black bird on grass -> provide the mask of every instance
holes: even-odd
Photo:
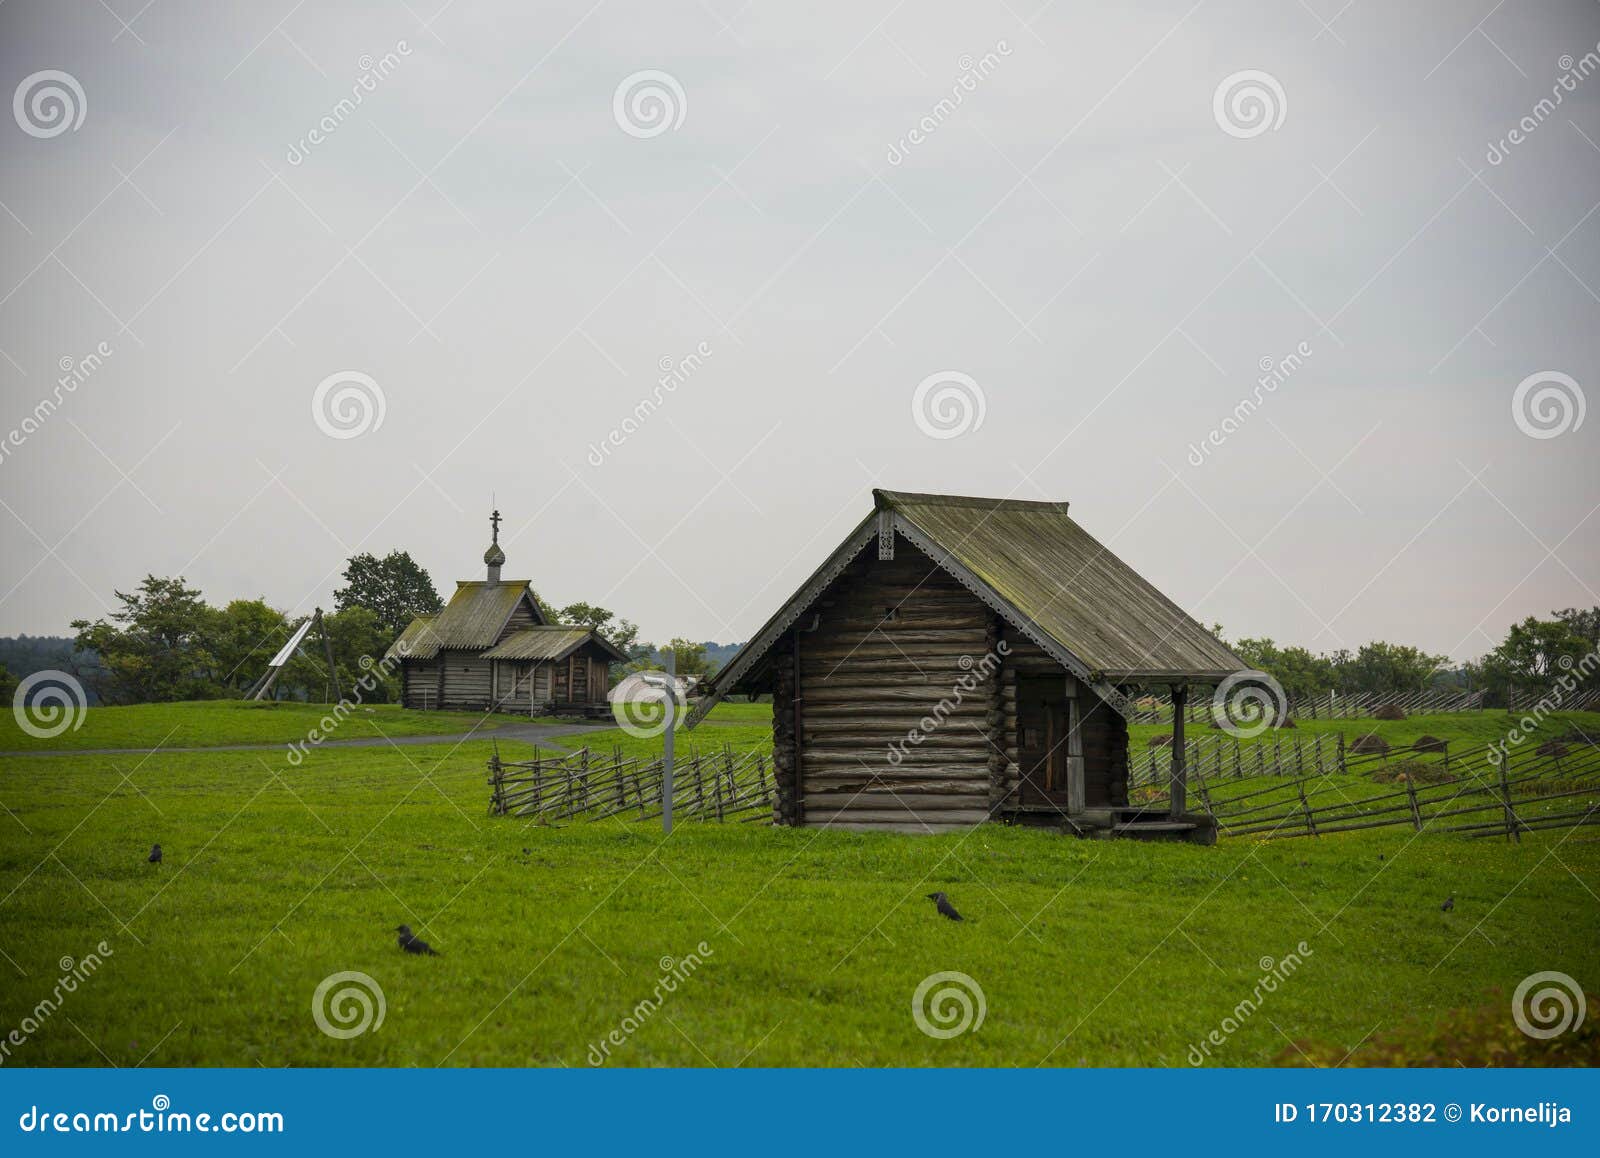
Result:
[[[1441,911],[1448,912],[1453,910],[1455,904],[1453,894],[1452,894],[1440,905]]]
[[[147,858],[148,863],[158,864],[162,863],[163,855],[161,847],[158,843],[154,844]]]
[[[431,947],[427,942],[415,936],[409,926],[401,923],[396,929],[399,947],[404,951],[413,954],[438,956],[438,952]]]
[[[957,921],[965,920],[960,913],[952,906],[944,892],[938,891],[926,895],[928,899],[933,900],[939,913],[949,919]]]

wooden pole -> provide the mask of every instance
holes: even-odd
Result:
[[[339,682],[330,638],[324,622],[322,610],[318,607],[315,612],[316,619],[322,643],[335,703],[342,701],[343,697]]]
[[[1169,813],[1173,818],[1181,817],[1186,811],[1186,750],[1185,727],[1186,721],[1184,708],[1187,701],[1187,687],[1183,685],[1174,685],[1171,690],[1174,707],[1174,722],[1173,726]]]

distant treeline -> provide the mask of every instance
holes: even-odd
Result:
[[[0,697],[9,700],[14,693],[16,682],[38,671],[63,671],[83,679],[83,674],[99,669],[98,657],[92,653],[80,651],[71,637],[57,636],[31,636],[24,634],[14,637],[0,637]],[[93,703],[98,699],[85,686],[88,702]]]
[[[74,636],[23,636],[0,640],[0,695],[11,700],[20,680],[40,671],[62,671],[81,684],[90,703],[120,704],[241,697],[255,684],[302,617],[289,615],[257,597],[213,604],[182,578],[148,575],[131,592],[115,591],[115,608],[106,618],[73,621]],[[438,612],[444,605],[428,573],[403,550],[380,557],[362,553],[351,558],[343,573],[344,585],[333,593],[333,610],[323,616],[340,688],[346,694],[370,672],[364,701],[383,702],[396,699],[397,686],[375,663],[415,615]],[[612,674],[659,662],[659,648],[638,642],[638,627],[608,609],[583,602],[557,607],[539,601],[550,621],[597,628],[634,660]],[[321,638],[310,637],[273,684],[273,698],[321,700],[332,692]],[[740,645],[671,639],[679,673],[705,677],[713,674]]]
[[[1398,695],[1430,690],[1483,691],[1487,706],[1507,706],[1514,693],[1519,702],[1544,696],[1565,684],[1569,690],[1600,688],[1600,606],[1585,610],[1569,608],[1552,612],[1549,620],[1530,617],[1512,626],[1499,646],[1476,660],[1462,664],[1408,645],[1377,641],[1353,651],[1343,649],[1321,654],[1299,646],[1281,646],[1269,638],[1248,638],[1229,642],[1229,646],[1252,667],[1269,673],[1295,701],[1336,693]],[[1222,626],[1213,625],[1212,631],[1222,638]]]

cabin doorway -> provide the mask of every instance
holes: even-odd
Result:
[[[1070,700],[1066,697],[1063,678],[1023,678],[1018,679],[1017,701],[1018,754],[1020,766],[1019,803],[1026,807],[1053,808],[1065,813],[1069,811],[1069,731],[1073,724]]]

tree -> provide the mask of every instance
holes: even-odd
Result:
[[[1333,666],[1326,656],[1315,655],[1305,648],[1297,646],[1280,648],[1270,639],[1241,639],[1230,646],[1250,667],[1266,672],[1275,679],[1291,699],[1300,699],[1319,695],[1333,686],[1334,680]]]
[[[704,644],[680,638],[673,638],[668,646],[674,655],[675,673],[679,677],[692,676],[706,677],[710,672],[710,666],[706,657],[706,648]],[[665,648],[649,648],[645,655],[658,655]]]
[[[346,585],[334,592],[335,608],[341,612],[358,605],[373,612],[391,638],[397,635],[418,615],[436,613],[444,606],[429,574],[407,552],[396,550],[380,559],[367,552],[350,557],[343,575]]]
[[[623,651],[631,655],[637,641],[639,627],[625,619],[617,619],[612,611],[586,602],[576,602],[553,614],[557,623],[585,626],[598,632]]]
[[[1587,639],[1573,630],[1570,621],[1559,618],[1547,621],[1530,617],[1510,628],[1506,640],[1482,660],[1481,669],[1484,680],[1497,692],[1524,691],[1540,694],[1548,690],[1558,677],[1579,669],[1578,661],[1592,650]]]
[[[1551,612],[1555,619],[1565,624],[1573,634],[1583,639],[1588,645],[1590,650],[1600,650],[1600,605],[1586,610],[1571,608]]]
[[[215,612],[205,604],[198,590],[187,586],[182,577],[161,578],[149,574],[134,593],[114,592],[122,607],[107,620],[74,620],[75,647],[97,653],[102,667],[94,690],[104,703],[125,703],[213,698],[226,690],[215,680],[216,662],[210,648],[210,632],[215,626]]]
[[[234,600],[220,610],[212,610],[206,634],[210,653],[215,665],[212,677],[216,683],[230,692],[243,693],[259,679],[269,661],[287,639],[289,626],[284,614],[258,598]]]
[[[4,665],[0,663],[0,703],[9,704],[16,692],[19,682]]]
[[[1362,646],[1353,658],[1349,660],[1341,674],[1348,691],[1398,695],[1423,690],[1436,672],[1449,663],[1449,657],[1428,654],[1415,647],[1377,641]]]

